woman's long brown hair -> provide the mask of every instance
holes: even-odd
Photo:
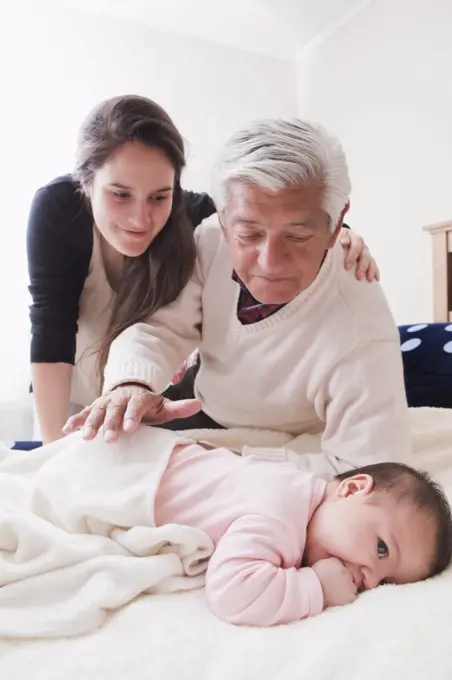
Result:
[[[122,276],[113,305],[108,330],[99,347],[98,364],[99,376],[102,381],[111,343],[124,330],[134,324],[145,320],[162,307],[174,301],[188,282],[194,267],[196,252],[192,226],[186,214],[180,180],[181,173],[185,163],[183,139],[168,115],[159,105],[144,97],[129,95],[107,100],[96,107],[89,115],[82,127],[78,144],[76,169],[74,175],[86,195],[97,170],[101,168],[113,152],[126,142],[138,141],[151,147],[162,149],[175,168],[175,181],[171,214],[165,226],[142,255],[135,257],[125,257]]]

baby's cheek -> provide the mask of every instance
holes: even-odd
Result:
[[[339,530],[327,547],[329,553],[328,557],[334,557],[339,559],[344,562],[347,561],[353,561],[355,550],[355,540],[349,536],[344,536]]]

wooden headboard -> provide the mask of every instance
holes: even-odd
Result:
[[[428,225],[423,228],[431,234],[432,240],[433,268],[434,322],[447,322],[452,321],[452,221]]]

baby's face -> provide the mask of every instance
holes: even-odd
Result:
[[[359,591],[368,590],[384,583],[394,583],[399,584],[415,582],[426,578],[430,571],[434,548],[435,526],[433,520],[424,512],[416,509],[409,501],[397,502],[397,498],[389,493],[372,493],[373,481],[369,475],[357,475],[339,483],[333,482],[328,486],[325,498],[314,514],[308,527],[306,546],[303,561],[304,565],[311,566],[322,558],[335,557],[341,560],[351,572]]]

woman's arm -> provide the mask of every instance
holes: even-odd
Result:
[[[30,308],[31,332],[31,356],[33,384],[39,419],[45,442],[51,441],[62,436],[61,429],[67,418],[73,364],[75,359],[77,327],[80,297],[88,271],[92,250],[92,215],[76,184],[68,177],[61,177],[38,191],[33,200],[28,221],[27,236],[27,252],[32,304]]]
[[[371,254],[367,245],[363,238],[358,234],[350,229],[348,225],[344,224],[339,239],[345,251],[344,268],[349,270],[355,267],[355,275],[358,280],[365,279],[371,283],[373,280],[380,281],[380,274],[378,266]]]
[[[33,389],[37,412],[41,430],[42,439],[44,444],[50,443],[64,436],[62,430],[68,415],[72,374],[73,366],[65,363],[41,363],[32,365],[32,373]]]
[[[188,216],[194,227],[198,226],[205,219],[216,213],[216,208],[214,203],[210,196],[206,193],[198,193],[190,191],[183,191],[186,211]]]

